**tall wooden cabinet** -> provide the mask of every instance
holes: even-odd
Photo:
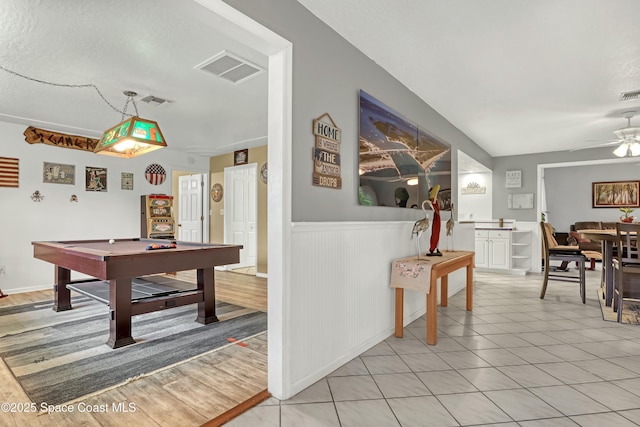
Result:
[[[175,239],[175,223],[173,215],[173,196],[161,194],[141,195],[141,238]]]

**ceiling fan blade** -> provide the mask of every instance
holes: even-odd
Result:
[[[569,150],[570,152],[582,150],[587,149],[602,147],[611,146],[622,143],[624,141],[620,140],[614,140],[616,141],[611,141],[602,143],[595,145],[585,147],[581,147],[575,148]]]

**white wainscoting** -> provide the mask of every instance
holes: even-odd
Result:
[[[395,259],[416,254],[415,240],[410,239],[413,222],[400,221],[396,222],[353,222],[293,223],[291,237],[291,289],[286,290],[284,344],[287,373],[284,378],[289,379],[289,398],[392,334],[394,325],[394,292],[389,286],[391,262]],[[443,221],[440,242],[441,251],[450,245],[455,249],[474,250],[474,224],[457,224],[454,230],[454,239],[445,235],[445,225]],[[404,309],[406,325],[425,313],[426,297],[421,293],[406,291]],[[457,271],[449,276],[449,294],[453,294],[465,287],[465,271]],[[422,253],[427,252],[430,229],[421,238]]]

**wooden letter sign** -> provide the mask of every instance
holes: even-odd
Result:
[[[313,132],[315,136],[315,147],[312,149],[314,164],[312,185],[340,189],[341,187],[340,151],[341,131],[336,125],[328,113],[326,113],[313,121]],[[330,123],[321,120],[326,117]]]

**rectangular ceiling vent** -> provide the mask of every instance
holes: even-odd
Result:
[[[625,101],[636,100],[640,99],[640,90],[635,90],[637,91],[623,92],[620,97],[620,101]]]
[[[265,71],[263,68],[227,51],[224,51],[194,67],[213,74],[229,81],[235,84],[240,84],[260,74]]]
[[[161,98],[153,95],[149,95],[142,98],[141,97],[141,101],[153,106],[157,107],[167,105],[173,102],[173,101],[166,99]]]

